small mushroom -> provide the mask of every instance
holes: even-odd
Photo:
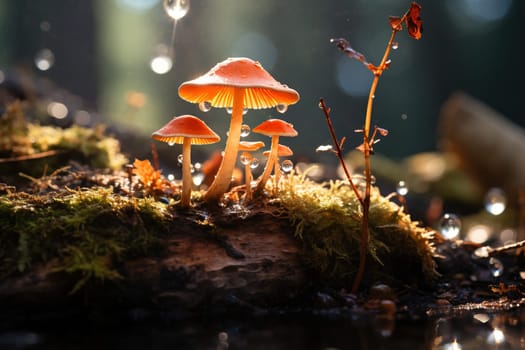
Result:
[[[214,181],[210,186],[205,196],[206,200],[213,202],[218,202],[224,193],[228,190],[237,158],[244,109],[257,109],[287,106],[296,103],[299,99],[299,94],[294,90],[276,81],[259,63],[248,58],[229,58],[213,67],[209,72],[195,79],[185,82],[180,86],[178,91],[181,98],[193,103],[205,104],[207,107],[232,108],[229,132],[223,159]],[[287,108],[280,108],[281,112]]]
[[[293,151],[288,147],[284,145],[280,144],[278,146],[277,157],[274,161],[273,163],[274,173],[274,192],[277,192],[278,182],[279,184],[280,171],[279,158],[282,157],[292,156],[293,155]],[[270,151],[264,151],[263,154],[264,156],[269,157],[270,153]],[[271,170],[271,166],[270,164],[270,168]]]
[[[268,119],[251,130],[254,132],[269,136],[270,136],[272,141],[267,163],[258,183],[257,191],[262,191],[272,171],[272,167],[277,160],[278,155],[279,137],[283,136],[294,137],[299,133],[293,128],[293,125],[280,119]]]
[[[245,184],[246,188],[245,195],[245,201],[248,201],[252,199],[251,183],[253,179],[251,171],[251,163],[252,157],[249,152],[256,151],[265,145],[262,141],[248,142],[250,141],[241,141],[239,144],[239,151],[242,151],[241,157],[241,161],[245,168]]]
[[[195,116],[189,115],[183,115],[175,117],[168,123],[160,129],[151,134],[153,139],[171,144],[182,144],[183,157],[182,168],[182,191],[180,205],[182,207],[190,207],[192,181],[191,170],[191,144],[211,144],[220,141],[220,137],[201,120]]]

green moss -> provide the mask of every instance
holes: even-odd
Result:
[[[165,205],[146,199],[128,198],[113,194],[111,188],[95,188],[91,189],[56,193],[51,196],[35,196],[24,193],[13,193],[0,196],[0,279],[17,271],[22,272],[39,263],[51,263],[54,270],[77,274],[80,278],[72,291],[76,291],[92,278],[101,280],[120,278],[119,273],[114,268],[114,262],[122,261],[127,258],[144,255],[155,246],[161,236],[167,232],[167,224],[170,216]]]
[[[356,196],[348,185],[340,181],[332,181],[326,184],[320,184],[310,181],[304,176],[290,175],[275,201],[280,205],[279,216],[288,218],[295,227],[295,235],[301,239],[304,244],[304,259],[311,267],[322,275],[339,280],[353,277],[356,273],[359,257],[359,244],[361,237],[362,210]],[[412,278],[428,282],[436,276],[434,258],[434,250],[430,240],[432,233],[413,222],[403,209],[380,194],[378,188],[372,188],[369,221],[370,229],[368,275],[374,278],[384,278],[388,275],[405,280]]]
[[[22,158],[48,151],[56,151],[66,153],[68,158],[79,160],[96,168],[120,169],[127,161],[126,157],[120,152],[120,144],[118,140],[105,134],[105,127],[101,125],[90,128],[86,128],[74,125],[65,129],[52,126],[45,126],[27,122],[22,107],[18,101],[8,106],[5,113],[0,118],[0,158]],[[47,158],[46,166],[50,165],[54,168]],[[64,165],[57,164],[56,168]]]
[[[86,128],[75,125],[69,128],[63,129],[56,127],[33,124],[28,124],[28,137],[34,141],[33,146],[35,152],[41,152],[49,150],[61,150],[66,151],[79,152],[84,159],[90,165],[95,168],[101,168],[120,169],[127,161],[126,157],[120,153],[120,145],[117,139],[105,135],[105,127],[101,125],[91,128]]]

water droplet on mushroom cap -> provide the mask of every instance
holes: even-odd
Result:
[[[287,111],[288,107],[288,105],[284,104],[280,104],[276,106],[276,108],[277,112],[281,113],[285,113]]]
[[[212,106],[211,102],[207,101],[203,101],[198,104],[199,109],[203,112],[207,112],[211,110]]]
[[[242,137],[246,137],[250,134],[251,130],[249,126],[250,125],[245,124],[241,126],[240,136]]]

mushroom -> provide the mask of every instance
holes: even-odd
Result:
[[[221,108],[232,108],[231,118],[227,141],[222,162],[214,181],[210,186],[205,196],[206,200],[213,202],[218,202],[222,196],[229,188],[237,157],[244,109],[256,109],[269,108],[277,106],[279,111],[284,112],[288,105],[296,103],[299,99],[299,94],[294,90],[276,81],[259,63],[248,58],[229,58],[213,67],[210,71],[195,79],[182,83],[178,90],[180,97],[185,100],[203,105]]]
[[[267,163],[258,183],[257,191],[262,191],[272,171],[272,167],[277,160],[278,156],[279,137],[281,136],[294,137],[298,135],[297,131],[293,127],[293,125],[280,119],[269,119],[252,129],[253,132],[259,133],[268,136],[270,136],[272,141]]]
[[[252,180],[251,165],[252,156],[248,152],[256,151],[265,145],[262,141],[248,142],[250,141],[241,141],[239,144],[239,151],[244,151],[241,155],[241,162],[245,168],[245,184],[246,188],[245,195],[245,201],[249,201],[252,197],[251,184]]]
[[[277,156],[274,161],[273,163],[274,173],[274,192],[277,192],[277,188],[279,181],[280,173],[280,169],[279,158],[282,157],[292,156],[293,155],[293,151],[288,147],[284,145],[280,144],[278,146]],[[263,154],[264,156],[269,157],[269,156],[271,152],[269,151],[264,151]],[[271,169],[272,165],[269,165],[270,170]]]
[[[152,138],[161,141],[171,144],[182,144],[182,191],[180,205],[182,207],[190,207],[192,181],[191,170],[191,144],[211,144],[220,141],[220,137],[201,120],[195,116],[189,115],[182,115],[175,117],[163,127],[152,134]]]

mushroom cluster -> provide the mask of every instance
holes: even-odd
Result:
[[[206,200],[212,202],[218,202],[230,186],[232,173],[236,163],[240,140],[241,128],[243,121],[243,110],[248,109],[259,109],[277,107],[280,111],[285,111],[288,105],[296,103],[299,99],[299,94],[294,90],[276,81],[259,63],[248,58],[230,58],[218,64],[202,76],[184,83],[179,88],[179,97],[190,102],[218,108],[231,108],[231,118],[227,141],[222,162],[214,180],[210,186],[205,196]]]
[[[276,107],[280,113],[284,113],[289,105],[294,104],[299,100],[299,95],[296,91],[277,81],[263,68],[259,62],[243,57],[229,58],[218,64],[201,76],[181,84],[178,91],[180,97],[189,102],[199,104],[201,111],[206,111],[212,108],[226,108],[231,115],[230,124],[226,144],[220,166],[204,197],[208,203],[218,203],[230,187],[233,173],[239,151],[247,152],[252,151],[264,146],[263,142],[240,142],[241,132],[243,121],[243,114],[249,109],[260,109]],[[181,199],[181,206],[186,207],[190,205],[191,181],[187,179],[190,173],[190,144],[218,142],[220,138],[200,120],[201,124],[193,131],[188,119],[199,119],[187,115],[176,118],[152,135],[154,139],[171,143],[183,143],[183,187]],[[258,183],[258,188],[263,188],[269,177],[273,168],[279,169],[277,163],[278,151],[278,140],[280,136],[296,136],[297,133],[290,124],[278,119],[270,119],[258,126],[254,131],[272,137],[272,143],[265,169]],[[244,163],[245,169],[246,185],[245,200],[251,199],[251,188],[252,176],[248,165]],[[208,129],[212,136],[203,136],[204,129]],[[273,126],[281,129],[274,132],[268,131]],[[181,131],[181,124],[188,128]],[[246,153],[245,158],[252,156]]]

